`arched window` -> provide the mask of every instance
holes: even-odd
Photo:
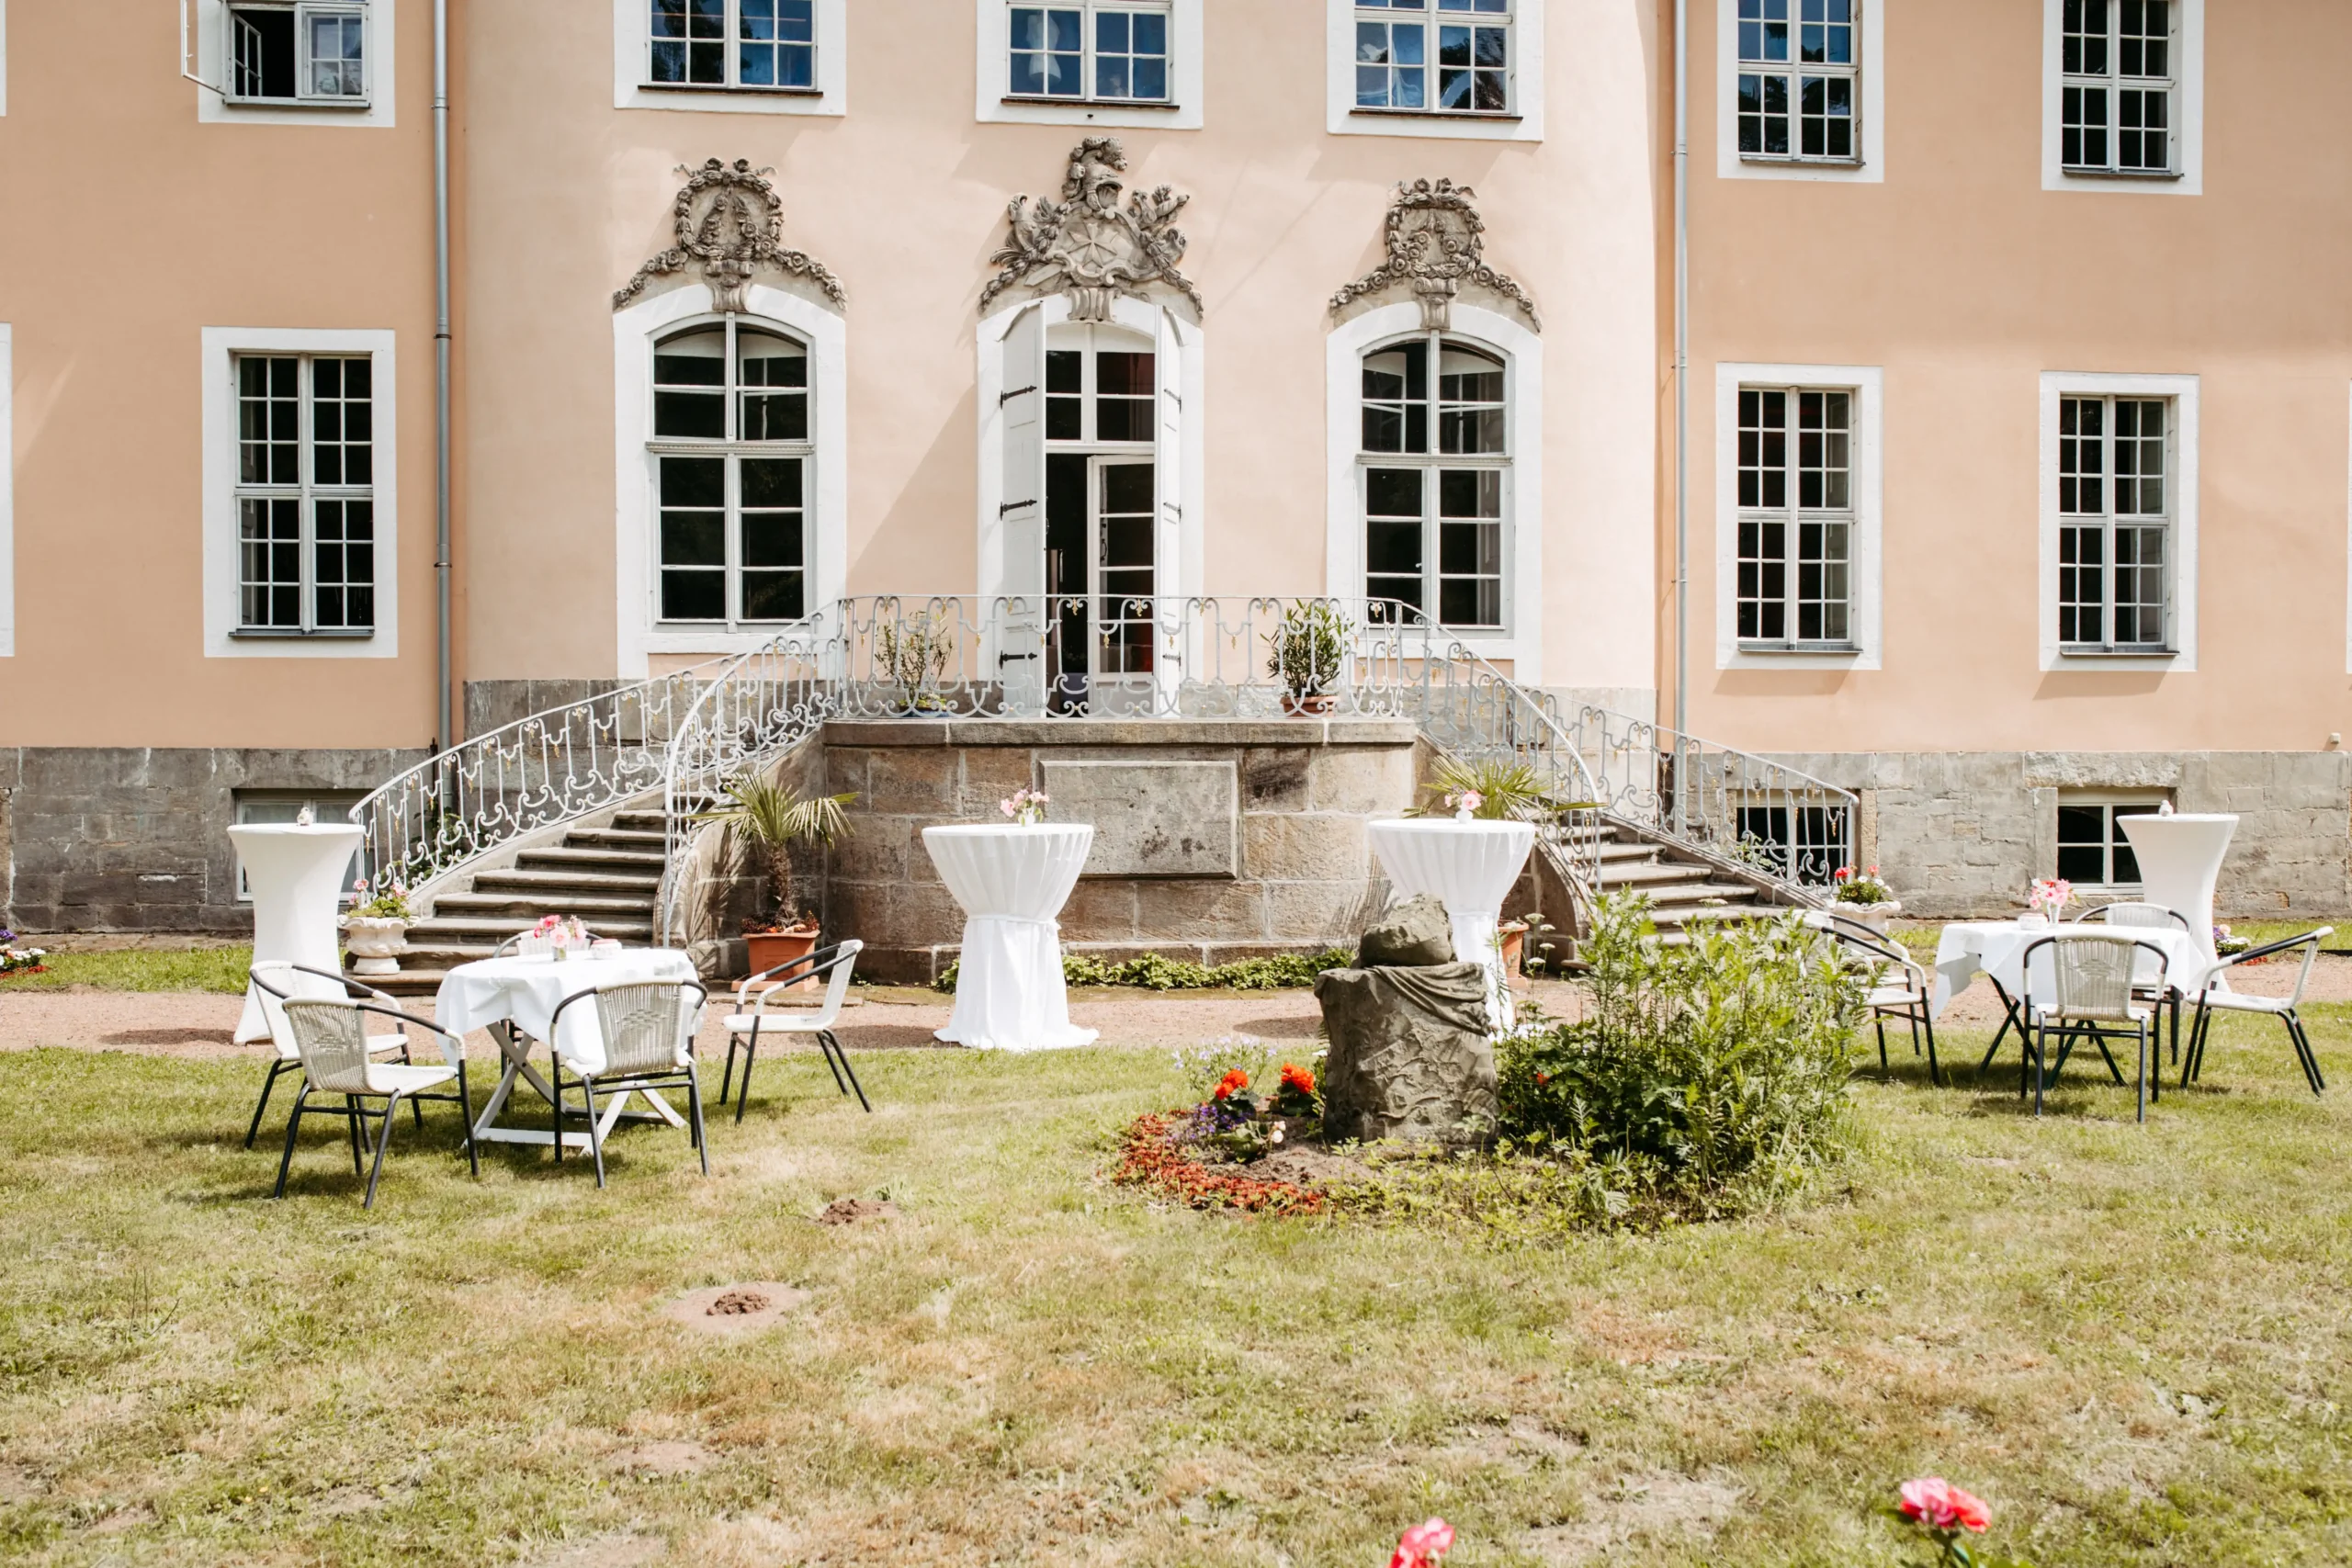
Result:
[[[808,509],[813,457],[808,345],[778,329],[730,315],[718,321],[694,325],[658,341],[654,349],[652,452],[657,465],[659,615],[661,622],[734,626],[797,621],[808,614],[811,546]]]
[[[1361,456],[1365,594],[1403,603],[1451,628],[1499,629],[1506,626],[1505,538],[1510,473],[1507,370],[1502,357],[1486,347],[1436,332],[1376,345],[1363,355]]]

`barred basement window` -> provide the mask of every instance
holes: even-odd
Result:
[[[808,348],[799,340],[730,317],[686,329],[654,347],[654,451],[659,469],[659,619],[671,623],[765,624],[799,620],[808,614],[809,551],[807,508],[812,453]]]
[[[1737,637],[1744,649],[1792,650],[1851,648],[1853,640],[1852,573],[1855,525],[1852,483],[1853,393],[1848,389],[1745,388],[1738,392],[1738,473]]]
[[[2061,163],[2069,172],[2166,175],[2175,172],[2176,16],[2172,0],[2064,0],[2062,17]]]
[[[645,0],[650,6],[649,85],[816,92],[814,0]]]
[[[1474,114],[1507,114],[1514,111],[1512,0],[1356,0],[1354,107],[1359,109]]]
[[[372,365],[369,357],[241,355],[233,360],[238,417],[238,471],[234,494],[239,531],[239,632],[243,635],[368,636],[375,627]]]
[[[2171,496],[2167,479],[2172,401],[2165,399],[2066,395],[2060,401],[2059,461],[2059,642],[2067,652],[2162,652],[2170,650]]]
[[[1073,4],[1058,6],[1013,5],[1010,10],[1009,97],[1164,104],[1170,96],[1170,12],[1164,5]]]
[[[344,4],[232,4],[226,8],[231,67],[227,97],[232,102],[288,102],[365,108],[368,99],[366,44],[368,19],[364,5]]]
[[[1508,472],[1506,367],[1500,357],[1484,347],[1433,333],[1373,349],[1363,358],[1363,466],[1366,573],[1364,592],[1371,598],[1397,601],[1452,628],[1487,629],[1504,626],[1504,525]]]
[[[1850,864],[1850,825],[1844,807],[1792,805],[1745,805],[1737,807],[1736,824],[1742,848],[1763,860],[1777,875],[1807,886],[1829,886],[1838,871]]]
[[[1738,146],[1742,158],[1852,163],[1860,156],[1856,124],[1859,100],[1858,0],[1739,0],[1737,104]]]

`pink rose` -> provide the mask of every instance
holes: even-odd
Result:
[[[1389,1568],[1429,1568],[1453,1545],[1454,1529],[1441,1518],[1433,1517],[1405,1531],[1392,1557]]]
[[[1900,1486],[1901,1513],[1940,1531],[1963,1529],[1981,1533],[1989,1529],[1989,1511],[1981,1500],[1939,1477],[1925,1477],[1907,1482]]]

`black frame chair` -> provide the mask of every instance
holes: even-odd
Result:
[[[828,997],[820,1011],[823,1021],[814,1029],[797,1025],[782,1032],[812,1033],[842,1094],[854,1093],[864,1110],[871,1113],[871,1105],[831,1024],[837,1018],[841,993],[846,989],[856,955],[864,949],[862,940],[847,939],[738,982],[734,990],[738,1011],[729,1015],[728,1055],[718,1103],[722,1107],[728,1102],[739,1043],[744,1050],[744,1080],[737,1100],[736,1122],[741,1122],[747,1104],[767,995],[775,990],[840,970],[844,972],[828,981]],[[764,985],[765,988],[742,1010],[753,987]],[[752,1021],[748,1032],[734,1027],[747,1015]]]
[[[2199,993],[2187,1058],[2182,1064],[2181,1086],[2185,1088],[2200,1077],[2212,1010],[2238,1011],[2278,1017],[2285,1024],[2308,1085],[2315,1095],[2324,1094],[2326,1085],[2307,1032],[2297,1010],[2321,942],[2334,933],[2334,927],[2324,927],[2257,947],[2222,960],[2209,976],[2204,987]],[[2273,998],[2244,998],[2235,1003],[2218,1001],[2214,985],[2225,969],[2257,959],[2267,958],[2301,945],[2309,945],[2294,992],[2281,1006],[2264,1005]]]
[[[1897,942],[1868,924],[1823,908],[1806,910],[1805,922],[1840,943],[1866,954],[1874,967],[1889,964],[1900,966],[1905,976],[1905,999],[1900,1002],[1874,1000],[1870,1003],[1883,1070],[1890,1066],[1883,1023],[1891,1017],[1910,1024],[1916,1058],[1919,1054],[1923,1032],[1932,1084],[1942,1086],[1929,1006],[1932,994],[1925,968]],[[1874,996],[1881,987],[1874,972],[1871,990]]]
[[[344,987],[346,1000],[358,1000],[364,998],[398,1010],[398,1001],[388,993],[365,985],[350,976],[294,963],[266,961],[256,967],[278,967],[335,982]],[[244,1145],[248,1151],[254,1146],[259,1127],[278,1076],[287,1072],[301,1070],[300,1057],[288,1058],[281,1053],[272,1064],[252,1117]],[[282,1006],[293,997],[269,983],[249,967],[248,983]],[[404,1032],[398,1039],[401,1065],[412,1065],[409,1043]],[[422,1107],[412,1104],[419,1131],[423,1128]],[[277,1044],[273,1032],[272,1045]]]
[[[2023,1099],[2030,1074],[2035,1116],[2041,1115],[2047,1088],[2056,1080],[2076,1043],[2086,1038],[2096,1044],[2119,1087],[2124,1080],[2107,1042],[2125,1038],[2120,1023],[2130,1021],[2136,1048],[2136,1118],[2143,1123],[2149,1100],[2161,1100],[2162,1043],[2155,1013],[2141,1016],[2134,1008],[2138,953],[2153,953],[2158,963],[2157,990],[2165,987],[2169,958],[2161,947],[2141,939],[2076,931],[2042,937],[2026,947],[2022,965],[2022,1033],[2025,1048],[2021,1056],[2019,1095]],[[2095,976],[2075,983],[2120,987],[2119,999],[2070,998],[2065,944],[2086,944],[2128,949],[2120,982],[2111,976]],[[2033,1001],[2033,966],[2036,955],[2046,948],[2058,948],[2050,961],[2058,998],[2049,1008],[2037,1008]],[[2053,1066],[2048,1059],[2049,1035],[2054,1023],[2060,1030],[2059,1055]],[[2159,1054],[2158,1073],[2150,1076],[2148,1055],[2152,1039]]]
[[[429,1100],[455,1103],[459,1109],[471,1174],[479,1178],[480,1167],[461,1038],[434,1023],[380,1003],[292,997],[284,1003],[300,1041],[300,1017],[309,1010],[345,1010],[354,1015],[374,1013],[426,1030],[449,1043],[444,1049],[445,1062],[455,1069],[455,1092],[367,1089],[354,1089],[315,1085],[305,1060],[305,1079],[290,1116],[273,1198],[283,1199],[304,1114],[339,1115],[346,1118],[356,1174],[363,1174],[362,1145],[364,1125],[370,1117],[380,1121],[372,1168],[363,1168],[368,1182],[362,1208],[371,1209],[398,1105],[406,1098],[415,1111],[420,1131],[423,1125],[420,1101]],[[315,1086],[323,1094],[341,1094],[344,1106],[308,1107],[307,1100]],[[380,1093],[387,1097],[383,1111],[370,1111],[359,1102]],[[364,1047],[359,1054],[359,1069],[363,1075],[375,1065]],[[381,1064],[395,1070],[414,1066],[404,1059],[400,1065]],[[365,1047],[364,1021],[354,1024]]]
[[[584,998],[594,998],[608,1071],[594,1074],[572,1073],[583,1096],[598,1187],[606,1185],[601,1127],[594,1100],[599,1088],[618,1094],[665,1088],[685,1088],[690,1100],[689,1134],[706,1177],[709,1170],[704,1113],[694,1060],[695,1029],[708,998],[707,989],[695,981],[669,979],[622,982],[594,987],[567,996],[550,1017],[548,1030],[556,1129],[555,1161],[561,1163],[563,1150],[562,1122],[565,1115],[565,1062],[560,1050],[560,1023],[565,1010]],[[656,990],[676,991],[681,1012],[670,1021],[676,1032],[664,1059],[656,1042],[641,1037],[642,1018],[616,1017],[618,1004],[607,998]],[[683,993],[692,990],[697,998],[687,1010]],[[683,1067],[674,1059],[681,1052],[686,1059]]]

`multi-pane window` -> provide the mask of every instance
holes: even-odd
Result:
[[[809,560],[807,502],[812,457],[808,349],[797,340],[727,317],[724,322],[691,328],[656,344],[654,355],[654,440],[659,512],[659,615],[664,622],[772,623],[801,619],[808,613]]]
[[[1770,648],[1848,647],[1852,643],[1852,581],[1855,525],[1852,446],[1854,393],[1849,389],[1744,388],[1738,393],[1737,466],[1737,637],[1743,645]]]
[[[1170,13],[1165,5],[1077,4],[1058,6],[1012,5],[1010,11],[1008,96],[1164,104],[1170,94]]]
[[[1737,145],[1743,157],[1851,162],[1858,158],[1857,10],[1860,0],[1738,0]]]
[[[2067,170],[2126,174],[2168,174],[2174,171],[2175,6],[2168,0],[2063,0],[2061,162]]]
[[[2078,793],[2062,795],[2057,810],[2057,875],[2078,885],[2120,888],[2140,886],[2142,876],[2133,848],[2120,820],[2129,816],[2155,814],[2164,801],[2159,797],[2120,797]]]
[[[652,85],[816,91],[814,0],[644,0],[649,6],[649,80]]]
[[[368,635],[374,628],[375,570],[374,465],[371,360],[365,356],[245,355],[232,360],[239,431],[235,505],[238,522],[239,630],[246,633]]]
[[[368,95],[366,52],[367,15],[364,3],[313,4],[282,0],[278,3],[232,4],[226,10],[230,67],[228,97],[233,101],[288,101],[365,107]]]
[[[1356,0],[1354,28],[1355,107],[1374,109],[1502,114],[1512,111],[1512,0]]]
[[[2169,646],[2170,486],[2167,476],[2172,404],[2167,399],[2066,395],[2060,400],[2059,463],[2059,641],[2071,651],[2162,651]]]
[[[1506,367],[1500,357],[1484,348],[1434,333],[1374,349],[1363,360],[1362,437],[1367,596],[1399,602],[1448,626],[1498,629],[1504,626],[1504,502],[1509,472]]]
[[[1850,863],[1849,811],[1842,807],[1756,804],[1736,807],[1736,829],[1744,851],[1768,863],[1777,874],[1804,886],[1829,886],[1838,870]]]

